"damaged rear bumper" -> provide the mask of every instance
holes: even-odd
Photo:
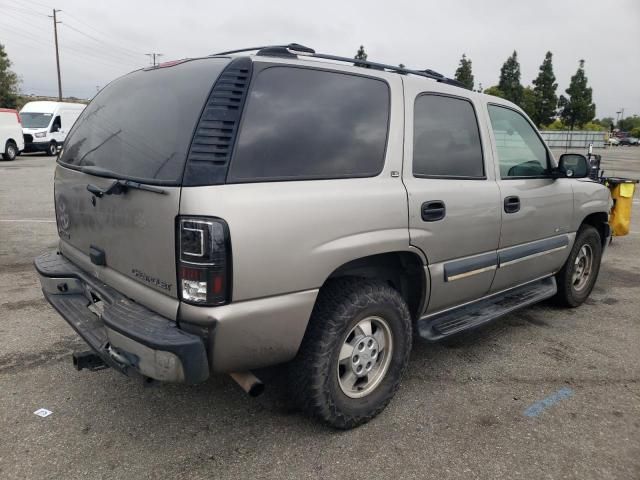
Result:
[[[48,252],[36,258],[34,264],[40,278],[42,289],[46,299],[107,365],[127,375],[139,375],[161,381],[198,383],[208,379],[209,371],[206,348],[202,338],[179,329],[176,323],[134,302],[73,264],[58,252]]]

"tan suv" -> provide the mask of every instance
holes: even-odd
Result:
[[[483,324],[513,310],[552,297],[569,306],[580,305],[592,291],[609,231],[607,215],[611,203],[607,188],[588,179],[585,157],[566,154],[556,161],[525,114],[510,102],[466,90],[437,72],[413,70],[321,54],[300,45],[261,48],[253,55],[239,50],[135,71],[111,83],[92,100],[72,129],[59,158],[54,182],[59,249],[35,259],[45,296],[93,350],[73,356],[77,368],[111,368],[147,379],[192,383],[205,381],[212,372],[228,372],[253,394],[261,386],[250,370],[285,363],[299,402],[306,411],[339,428],[355,427],[379,413],[393,397],[408,361],[414,334],[433,341]]]

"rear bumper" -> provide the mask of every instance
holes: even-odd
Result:
[[[162,381],[193,383],[198,383],[208,379],[209,371],[206,349],[202,337],[180,330],[176,323],[134,302],[73,264],[58,252],[50,252],[37,257],[34,263],[39,276],[43,292],[47,300],[70,325],[109,366],[127,375],[140,375]]]

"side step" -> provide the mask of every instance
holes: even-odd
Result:
[[[458,333],[462,331],[480,326],[502,316],[517,310],[534,304],[551,297],[557,292],[557,287],[555,277],[548,277],[492,296],[443,313],[421,318],[418,322],[418,331],[421,337],[433,341]]]

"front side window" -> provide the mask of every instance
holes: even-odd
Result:
[[[413,175],[419,177],[484,178],[483,155],[475,112],[471,103],[463,99],[432,94],[417,96],[414,109],[414,132]]]
[[[488,108],[495,139],[500,169],[501,178],[518,177],[538,177],[546,175],[549,170],[549,164],[546,147],[531,125],[523,115],[511,109],[490,104]]]
[[[389,117],[389,88],[385,82],[372,78],[305,68],[283,67],[269,67],[257,74],[250,91],[243,115],[243,120],[227,180],[231,183],[262,181],[365,177],[378,175],[383,169]]]

